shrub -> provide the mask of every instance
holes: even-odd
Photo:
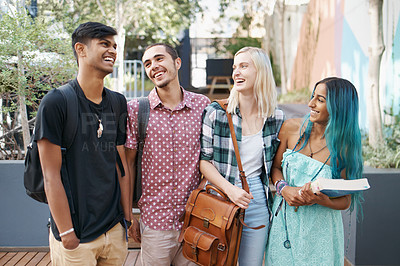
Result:
[[[297,103],[308,104],[309,100],[310,101],[311,92],[308,88],[304,88],[300,90],[294,90],[290,91],[285,94],[280,94],[278,98],[278,102],[282,104],[283,103]]]
[[[384,132],[384,145],[381,145],[379,148],[375,149],[368,145],[368,138],[367,133],[363,141],[363,154],[365,165],[366,165],[378,168],[400,168],[400,113],[395,114],[393,108],[388,109],[385,113],[390,119],[390,123],[384,124],[383,128]]]

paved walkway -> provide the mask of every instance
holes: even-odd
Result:
[[[305,116],[305,115],[309,113],[310,109],[306,104],[280,104],[277,106],[285,112],[286,119],[295,118],[300,118]]]

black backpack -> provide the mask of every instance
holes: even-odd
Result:
[[[75,138],[78,125],[78,99],[76,93],[71,84],[77,82],[75,79],[67,84],[60,87],[58,89],[62,94],[67,103],[67,117],[65,129],[62,138],[63,147],[61,148],[62,155],[61,178],[67,194],[67,197],[71,199],[72,195],[71,195],[67,171],[65,164],[65,158],[66,152],[71,146]],[[35,130],[34,130],[29,144],[26,151],[24,175],[24,184],[27,195],[39,202],[48,203],[44,189],[44,183],[42,169],[41,167],[37,143],[34,139]],[[113,112],[118,120],[120,116],[120,103],[113,92],[109,91],[108,96],[109,94]],[[124,170],[118,152],[117,153],[117,162],[121,171],[123,177],[124,175]]]

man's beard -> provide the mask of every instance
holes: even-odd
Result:
[[[154,82],[155,86],[159,88],[164,88],[168,86],[176,77],[177,73],[176,69],[175,71],[170,73],[173,75],[168,76],[170,77],[166,79],[168,80],[162,81],[163,82],[158,84]]]
[[[156,86],[159,88],[163,88],[168,86],[170,82],[169,80],[167,81],[166,81]]]

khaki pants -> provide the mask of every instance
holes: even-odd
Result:
[[[144,266],[170,266],[171,264],[175,266],[183,266],[196,265],[196,264],[188,260],[183,256],[182,251],[182,246],[178,239],[180,232],[175,230],[164,231],[160,231],[151,229],[147,226],[140,222],[141,234],[141,251],[140,255],[141,259],[141,264]]]
[[[128,249],[127,251],[128,244],[125,237],[125,230],[119,222],[111,229],[93,241],[86,243],[80,243],[77,248],[70,250],[63,247],[62,242],[55,239],[53,233],[50,232],[49,237],[50,253],[52,264],[53,266],[82,265],[92,266],[99,265],[123,265],[127,255]]]

